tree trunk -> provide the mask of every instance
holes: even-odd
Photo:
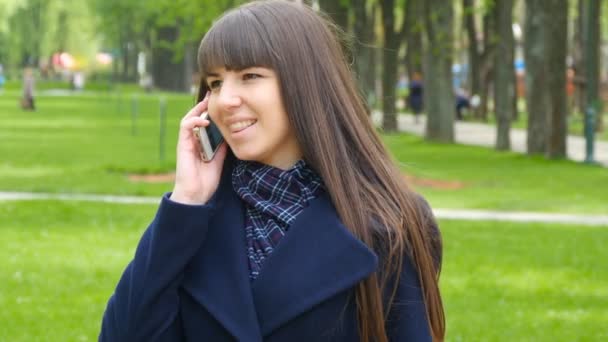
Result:
[[[123,39],[123,41],[121,45],[122,55],[122,64],[121,79],[124,83],[129,81],[129,74],[130,59],[129,42],[125,39]]]
[[[397,79],[397,61],[400,42],[395,31],[394,8],[394,0],[386,0],[381,2],[381,6],[383,23],[384,39],[382,84],[383,96],[382,100],[383,114],[383,129],[387,132],[394,132],[398,129],[397,125],[396,108],[395,104],[396,98],[396,91],[395,87]]]
[[[470,88],[470,94],[479,94],[480,90],[480,61],[479,48],[477,40],[477,30],[475,24],[475,0],[463,0],[463,10],[464,20],[468,41],[469,78]]]
[[[372,44],[374,44],[374,31],[371,25],[372,19],[368,13],[366,7],[366,0],[352,0],[352,6],[354,14],[353,28],[356,39],[354,47],[355,65],[355,76],[358,82],[361,93],[363,97],[371,107],[371,95],[373,92],[373,81],[369,83],[368,76],[372,68],[372,76],[374,65],[371,61],[373,51]]]
[[[498,6],[493,5],[488,12],[483,15],[483,51],[480,58],[480,82],[481,86],[480,95],[480,104],[478,109],[476,112],[477,118],[488,122],[488,103],[491,102],[494,77],[494,68],[497,37],[496,26],[497,10]]]
[[[600,13],[601,13],[602,4],[602,0],[592,0],[597,2],[596,6],[599,10],[591,14],[595,16],[593,20],[594,26],[589,28],[595,31],[594,35],[595,41],[589,44],[596,47],[595,50],[596,56],[595,61],[598,63],[595,65],[589,65],[598,77],[600,81],[597,88],[598,93],[594,95],[598,102],[595,107],[597,111],[596,116],[595,127],[595,132],[599,132],[603,130],[603,123],[602,106],[601,104],[602,100],[601,91],[602,87],[600,73],[602,69],[601,63],[602,63],[601,53],[602,45],[602,33],[601,24],[602,22]]]
[[[407,47],[406,52],[406,64],[408,79],[412,80],[415,73],[422,74],[423,70],[422,60],[423,58],[423,35],[422,37],[424,23],[423,19],[424,13],[424,5],[421,0],[407,0],[405,12],[406,18],[405,20],[406,40]]]
[[[593,137],[591,124],[593,123],[594,132],[600,131],[602,124],[601,118],[602,114],[601,107],[601,82],[600,73],[601,53],[600,53],[602,38],[601,40],[600,18],[601,0],[587,0],[583,6],[584,10],[583,25],[585,34],[583,60],[586,67],[585,98],[585,135],[588,139]],[[591,146],[587,142],[587,152]],[[589,110],[594,114],[589,116]],[[593,156],[588,154],[588,158]]]
[[[546,89],[547,83],[547,71],[544,57],[547,53],[545,44],[544,19],[545,8],[544,4],[536,0],[526,0],[526,13],[525,17],[524,50],[526,65],[526,101],[528,114],[527,137],[527,154],[537,154],[545,152],[547,139],[546,127],[548,120],[547,109],[549,105]]]
[[[514,39],[512,29],[512,20],[513,0],[501,0],[496,3],[497,9],[497,31],[499,39],[497,46],[495,74],[495,113],[497,121],[497,137],[495,146],[497,150],[510,150],[510,126],[513,115],[514,81],[513,59],[514,51]]]
[[[568,5],[567,0],[545,0],[544,3],[545,18],[547,18],[545,25],[546,33],[546,63],[548,70],[552,70],[547,75],[547,87],[549,108],[548,117],[549,121],[548,128],[548,141],[546,155],[550,158],[566,158],[567,119],[566,84],[566,69],[568,13]]]
[[[584,33],[585,31],[583,26],[585,21],[583,19],[585,9],[584,8],[585,0],[578,0],[577,5],[577,15],[575,20],[572,47],[573,47],[571,52],[573,60],[573,76],[574,89],[572,111],[580,113],[582,118],[584,115],[586,106],[585,93],[585,78],[586,70],[584,60],[584,52],[585,42]]]
[[[369,47],[368,51],[370,63],[363,76],[364,81],[371,91],[368,94],[368,102],[370,107],[374,107],[377,106],[379,95],[382,91],[376,86],[380,67],[378,62],[380,53],[381,50],[375,45]],[[371,8],[369,27],[367,31],[366,40],[375,44],[380,40],[376,37],[375,30],[369,28],[376,27],[376,15],[379,10],[379,6],[375,4]]]
[[[452,87],[452,76],[451,72],[452,56],[453,7],[451,1],[437,0],[426,0],[424,12],[425,28],[425,55],[424,80],[425,88],[424,93],[427,116],[426,133],[427,139],[445,142],[454,142],[455,99]]]
[[[161,89],[177,91],[184,91],[184,69],[183,62],[174,62],[174,52],[166,45],[166,42],[172,42],[178,39],[177,34],[178,30],[174,27],[163,27],[158,29],[157,30],[156,41],[152,50],[153,57],[152,58],[152,73],[155,86]]]
[[[192,86],[198,86],[199,80],[196,76],[197,70],[196,60],[197,50],[194,42],[189,42],[185,44],[185,50],[183,59],[184,73],[183,82],[184,80],[183,89],[190,92]]]

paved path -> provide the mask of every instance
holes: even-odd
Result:
[[[545,213],[522,212],[504,212],[484,210],[468,210],[446,209],[437,208],[433,210],[437,218],[445,219],[468,220],[487,220],[521,222],[534,222],[557,223],[576,224],[594,226],[608,226],[608,216],[602,215],[584,215]],[[105,195],[81,194],[63,194],[41,193],[15,192],[0,192],[0,202],[5,201],[40,200],[84,201],[128,204],[158,204],[160,201],[160,197],[148,197]]]
[[[496,126],[480,123],[464,122],[458,121],[455,124],[455,141],[462,144],[494,147],[496,138]],[[426,116],[421,116],[418,123],[415,122],[413,115],[405,114],[399,115],[398,126],[401,131],[412,133],[420,136],[424,135]],[[567,139],[567,151],[569,159],[581,162],[585,160],[585,139],[582,137],[569,135]],[[514,152],[526,153],[526,131],[521,129],[511,129],[510,134],[512,149]],[[594,147],[594,160],[608,168],[608,142],[596,140]],[[381,112],[376,111],[373,116],[374,122],[379,123],[381,120]]]

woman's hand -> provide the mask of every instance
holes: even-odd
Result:
[[[174,201],[185,204],[205,204],[217,190],[227,149],[226,143],[222,143],[212,160],[206,163],[202,158],[199,141],[193,130],[196,127],[205,127],[209,125],[209,121],[201,118],[201,114],[207,110],[209,94],[205,98],[191,109],[184,117],[181,121],[180,126],[177,147],[177,155],[176,176],[174,188],[170,198]]]

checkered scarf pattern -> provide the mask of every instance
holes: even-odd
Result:
[[[245,225],[246,243],[251,282],[256,279],[266,258],[271,254],[296,218],[308,204],[312,200],[322,193],[323,189],[321,178],[303,160],[299,160],[291,169],[283,170],[257,162],[245,161],[238,161],[232,175],[232,181],[234,189],[240,198],[244,201],[246,209]]]

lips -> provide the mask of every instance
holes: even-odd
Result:
[[[236,133],[241,131],[251,126],[257,122],[257,120],[243,120],[245,121],[240,121],[233,123],[229,125],[229,128],[231,132]]]

